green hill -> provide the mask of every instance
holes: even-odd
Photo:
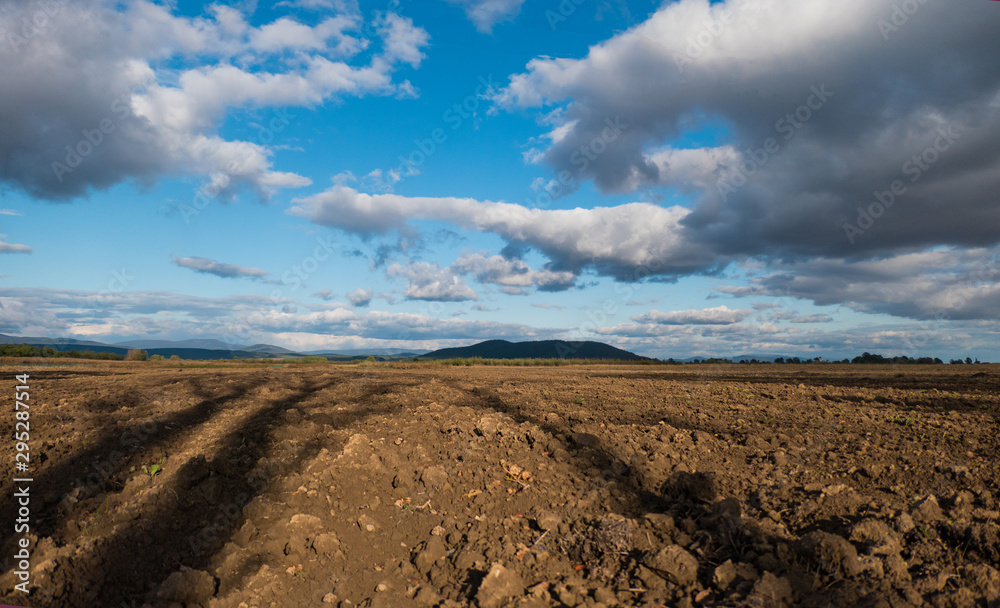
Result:
[[[590,341],[570,341],[556,340],[520,342],[514,343],[503,340],[490,340],[470,346],[440,349],[420,356],[418,360],[434,360],[479,357],[486,359],[526,359],[530,358],[589,359],[606,359],[641,360],[647,358],[603,343]]]

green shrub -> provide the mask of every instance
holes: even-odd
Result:
[[[152,361],[162,361],[166,359],[163,355],[155,354],[148,358]]]
[[[131,361],[147,361],[149,357],[147,352],[143,350],[139,349],[130,349],[126,356],[126,360]]]
[[[38,357],[45,356],[42,349],[26,344],[2,344],[0,347],[0,355],[14,357]]]

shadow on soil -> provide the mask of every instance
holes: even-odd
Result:
[[[292,447],[273,439],[275,433],[295,423],[282,418],[282,413],[315,395],[346,380],[340,378],[324,381],[307,381],[300,376],[289,379],[301,381],[290,396],[271,401],[216,441],[222,448],[210,460],[199,456],[190,460],[141,508],[139,518],[123,521],[116,517],[116,506],[129,498],[123,490],[132,468],[213,420],[219,410],[264,384],[274,387],[274,379],[263,375],[215,395],[196,383],[194,391],[203,401],[156,420],[154,425],[131,425],[109,428],[88,448],[67,456],[32,483],[33,496],[61,496],[63,501],[34,506],[37,523],[34,531],[38,537],[93,536],[97,541],[60,568],[73,571],[72,589],[48,589],[52,597],[32,596],[33,604],[73,607],[142,605],[144,597],[181,566],[203,569],[243,522],[242,510],[257,496],[268,493],[277,481],[294,474],[323,448],[333,449],[323,437]],[[362,409],[322,416],[323,422],[341,429],[373,415],[392,415],[398,408]],[[366,382],[356,391],[359,402],[387,391],[383,384]],[[261,458],[267,458],[267,476],[250,478],[247,474]],[[86,480],[74,479],[80,472],[80,463],[100,463]],[[0,511],[8,518],[16,507],[8,491]],[[80,528],[77,519],[89,512],[96,513],[88,527]],[[7,555],[13,554],[12,538],[0,549]],[[25,600],[4,594],[3,601]]]

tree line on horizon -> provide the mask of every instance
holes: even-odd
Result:
[[[109,352],[96,352],[89,350],[80,351],[74,350],[61,351],[51,347],[39,347],[27,344],[0,344],[0,356],[13,357],[71,358],[103,360],[125,360],[125,355]]]
[[[905,355],[889,357],[865,352],[863,354],[850,359],[845,358],[840,360],[826,360],[820,357],[800,359],[799,357],[777,357],[773,362],[765,360],[751,359],[742,359],[737,363],[748,364],[805,364],[824,363],[847,364],[881,364],[904,365],[908,364],[923,365],[942,365],[946,362],[936,357],[920,357],[912,358]],[[708,364],[735,363],[731,360],[723,358],[707,358],[702,360],[694,359],[690,363]],[[977,358],[966,357],[965,359],[951,359],[948,363],[953,365],[966,364],[979,364],[983,363]],[[680,364],[682,363],[669,358],[666,363]]]

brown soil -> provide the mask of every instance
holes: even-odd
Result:
[[[998,483],[1000,367],[720,366],[473,367],[346,365],[268,366],[147,363],[87,363],[72,367],[3,367],[12,391],[15,370],[31,373],[34,536],[30,597],[13,591],[13,539],[4,532],[0,603],[52,607],[460,606],[872,606],[1000,606]],[[15,518],[12,482],[6,477],[0,487],[0,522],[9,531]],[[8,407],[0,429],[10,438],[14,420]],[[13,463],[13,444],[5,440],[1,458]]]

